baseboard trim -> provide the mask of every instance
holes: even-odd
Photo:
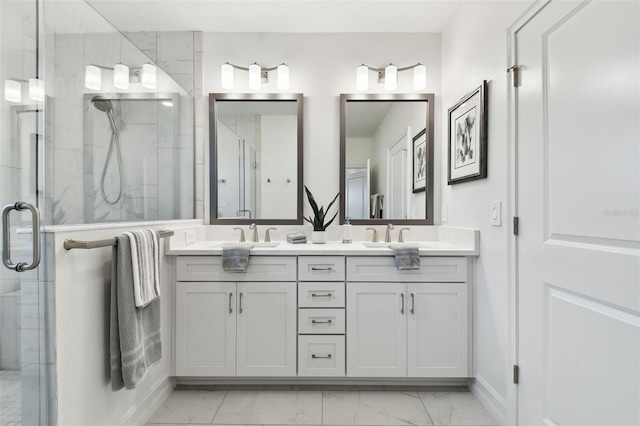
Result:
[[[506,402],[487,382],[480,377],[476,377],[475,379],[469,379],[468,386],[471,391],[474,395],[490,413],[498,422],[501,425],[508,425],[508,419]]]
[[[394,378],[345,378],[297,377],[218,377],[214,378],[196,377],[178,377],[178,385],[185,385],[189,386],[198,385],[213,385],[222,386],[227,385],[231,386],[235,385],[252,386],[321,386],[325,385],[332,386],[407,386],[418,387],[422,386],[449,387],[467,387],[467,378],[461,378],[424,379]]]
[[[148,393],[144,400],[128,411],[124,415],[118,423],[120,425],[144,425],[154,412],[157,410],[170,394],[176,385],[176,380],[172,377],[168,377],[163,380],[159,381]]]

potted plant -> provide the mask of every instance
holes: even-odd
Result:
[[[306,221],[312,224],[313,228],[311,239],[313,243],[320,244],[326,243],[328,239],[326,229],[334,220],[337,215],[337,211],[329,221],[325,223],[326,216],[329,211],[339,196],[338,192],[325,211],[323,205],[319,208],[312,194],[305,184],[304,188],[310,205],[314,213],[314,216],[304,217]]]

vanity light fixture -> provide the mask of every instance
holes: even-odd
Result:
[[[143,64],[141,68],[131,69],[126,64],[118,63],[113,68],[100,65],[90,64],[85,67],[85,87],[89,89],[98,91],[102,89],[102,70],[113,71],[113,86],[118,89],[123,90],[128,90],[130,85],[131,75],[138,76],[142,86],[149,89],[156,89],[157,85],[157,71],[155,66],[151,64]]]
[[[98,66],[92,65],[87,65],[85,68],[85,87],[91,90],[101,90],[101,70]]]
[[[398,67],[392,64],[382,68],[373,67],[363,64],[357,67],[356,78],[356,89],[359,91],[363,91],[368,89],[368,84],[369,70],[378,73],[378,82],[384,82],[385,90],[391,91],[397,89],[397,80],[398,72],[409,70],[414,70],[413,81],[413,87],[415,91],[422,90],[426,87],[426,67],[420,63],[405,67]]]
[[[279,90],[289,90],[289,66],[283,63],[275,67],[271,67],[265,68],[256,63],[249,65],[249,67],[244,67],[227,62],[221,65],[221,85],[223,89],[229,90],[233,90],[234,86],[234,69],[248,71],[248,85],[251,90],[260,90],[262,82],[268,81],[268,73],[277,69],[277,76],[276,85]]]
[[[156,89],[157,85],[157,70],[155,66],[151,64],[143,64],[140,74],[140,80],[141,84],[144,88],[151,89]]]
[[[44,81],[39,79],[34,78],[29,80],[29,97],[34,100],[42,102],[45,98],[45,86]]]
[[[117,88],[123,90],[128,90],[130,82],[129,75],[129,67],[126,65],[120,63],[115,65],[114,64],[113,85]]]
[[[13,80],[5,80],[4,96],[7,101],[11,102],[18,103],[22,101],[22,86],[20,81]]]

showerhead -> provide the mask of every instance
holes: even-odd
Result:
[[[112,112],[113,108],[112,101],[107,98],[105,98],[101,96],[94,96],[91,100],[94,106],[95,107],[99,110],[108,114]]]

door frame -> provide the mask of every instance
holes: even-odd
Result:
[[[409,218],[410,212],[410,200],[409,191],[410,185],[408,169],[409,169],[410,154],[411,131],[411,127],[409,126],[390,144],[386,147],[386,173],[387,177],[386,198],[387,198],[385,211],[389,214],[392,210],[392,203],[395,198],[391,191],[392,185],[392,174],[391,169],[392,157],[392,151],[397,147],[403,148],[401,150],[405,152],[405,163],[406,169],[404,174],[404,182],[405,190],[402,195],[402,206],[406,217],[400,219],[405,220]],[[404,147],[402,147],[403,141],[404,143]],[[390,218],[383,218],[391,220]]]
[[[518,204],[518,145],[517,132],[518,92],[513,83],[513,76],[514,70],[510,67],[518,65],[517,44],[517,36],[519,31],[553,0],[537,0],[507,31],[507,61],[508,67],[506,74],[507,86],[508,134],[508,189],[507,218],[519,217]],[[513,366],[519,365],[519,284],[518,280],[519,254],[519,246],[517,236],[513,233],[514,223],[510,222],[511,231],[507,242],[508,264],[509,313],[508,348],[508,377],[510,377]],[[507,390],[507,424],[518,425],[519,421],[518,411],[519,401],[518,386],[510,378]]]

